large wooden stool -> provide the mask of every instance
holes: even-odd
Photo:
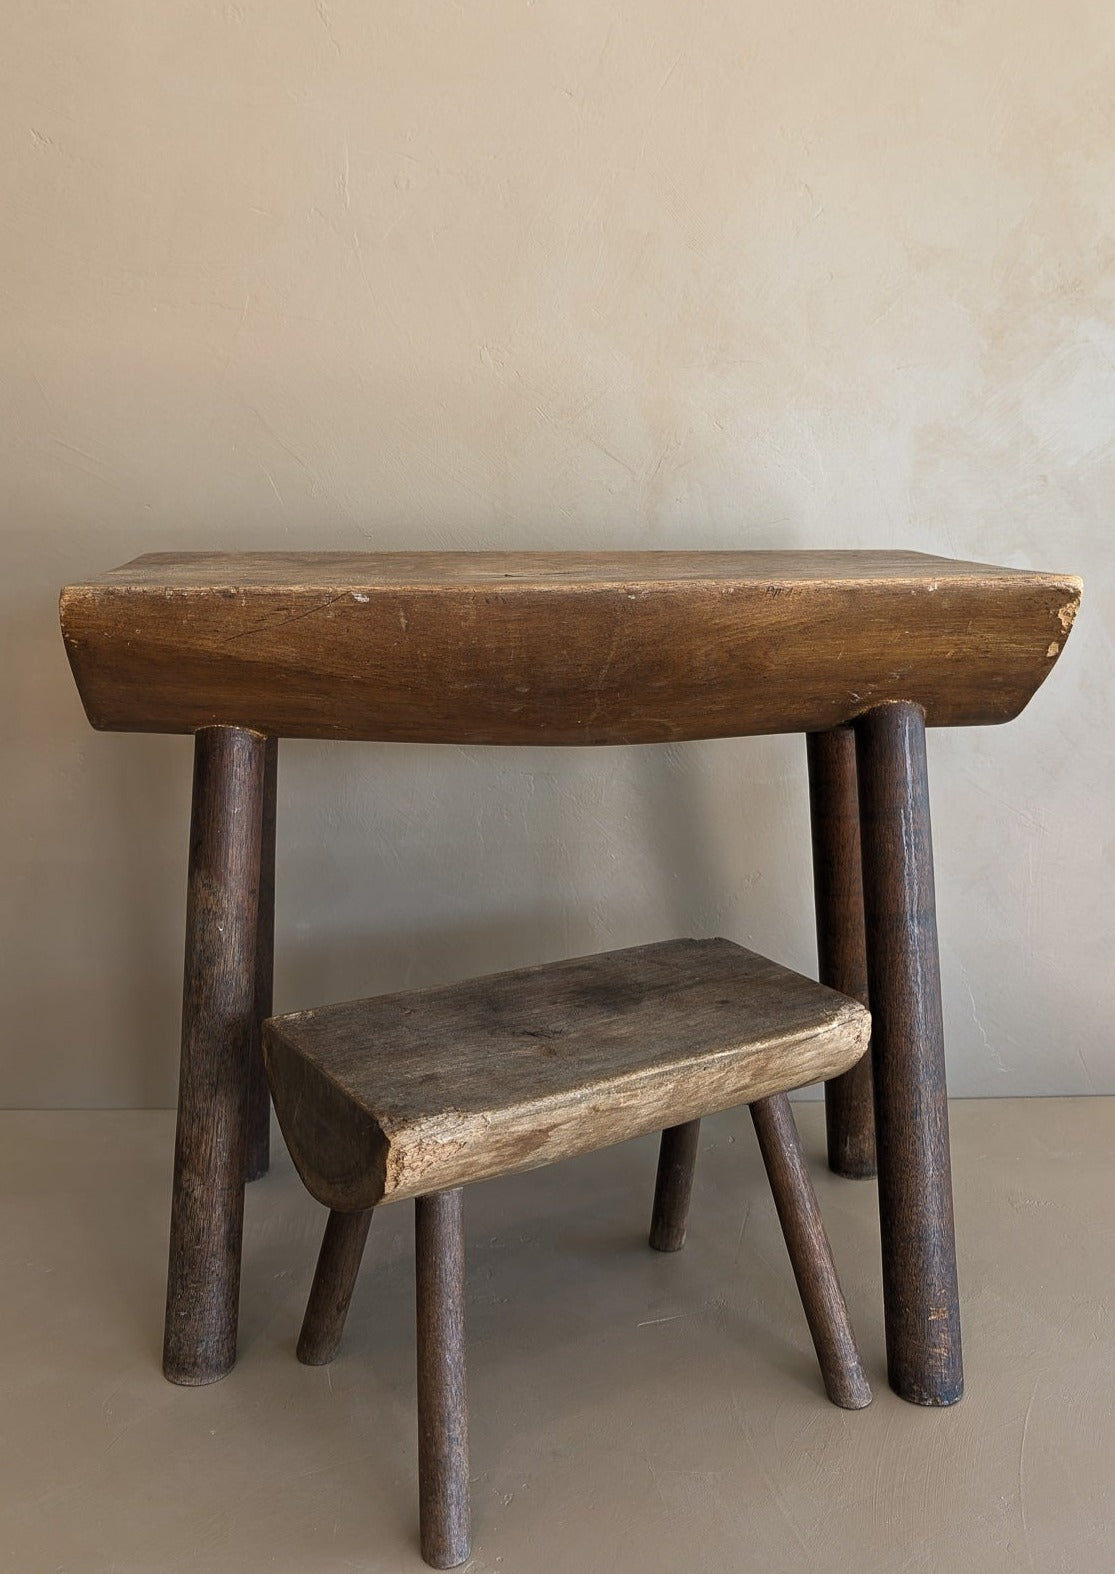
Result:
[[[871,1399],[785,1091],[848,1071],[868,1048],[870,1016],[864,1006],[723,939],[680,940],[522,969],[443,987],[390,995],[272,1018],[263,1027],[264,1054],[276,1110],[293,1160],[312,1195],[331,1209],[297,1353],[308,1365],[329,1362],[337,1349],[375,1205],[404,1198],[416,1198],[420,1530],[423,1556],[435,1568],[455,1567],[470,1556],[469,1481],[463,1337],[462,1186],[473,1181],[535,1167],[664,1128],[650,1244],[671,1251],[683,1243],[699,1116],[748,1102],[827,1392],[837,1406],[861,1409]]]

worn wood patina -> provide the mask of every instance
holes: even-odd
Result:
[[[350,1211],[538,1166],[838,1074],[859,1059],[868,1045],[869,1015],[861,1006],[727,940],[673,941],[517,970],[467,982],[330,1006],[273,1019],[264,1027],[264,1052],[275,1106],[290,1153],[311,1194],[331,1208]]]
[[[457,1567],[470,1555],[469,1453],[464,1320],[463,1184],[577,1155],[665,1125],[650,1244],[674,1251],[682,1244],[701,1114],[748,1101],[828,1398],[845,1409],[860,1409],[872,1401],[786,1091],[816,1077],[819,1067],[845,1070],[867,1047],[869,1020],[865,1007],[725,940],[679,940],[522,969],[450,985],[275,1017],[263,1026],[264,1053],[276,1109],[297,1167],[312,1194],[331,1208],[299,1344],[300,1360],[321,1365],[336,1353],[375,1205],[404,1197],[415,1197],[420,1539],[424,1558],[435,1568]]]
[[[914,700],[931,726],[1002,723],[1021,711],[1053,665],[1077,610],[1081,581],[907,552],[749,552],[297,554],[152,554],[62,593],[61,620],[69,658],[90,721],[96,728],[169,732],[232,724],[279,736],[486,744],[619,744],[818,730],[833,727],[886,700]]]
[[[216,931],[191,920],[186,951],[182,1084],[165,1360],[168,1377],[202,1382],[228,1369],[236,1343],[235,1272],[242,1198],[232,1176],[229,1110],[248,1107],[248,1137],[236,1159],[250,1176],[266,1168],[266,1109],[254,1040],[242,1055],[242,962],[255,945],[255,1020],[266,1009],[270,990],[275,741],[281,736],[495,744],[633,744],[798,730],[808,733],[821,978],[861,997],[882,988],[874,1066],[889,1374],[897,1391],[919,1403],[948,1404],[960,1395],[961,1356],[939,1027],[929,856],[908,857],[907,831],[928,848],[922,728],[1008,721],[1024,707],[1060,655],[1081,597],[1080,579],[902,552],[797,552],[153,554],[62,592],[61,617],[67,651],[90,722],[103,729],[194,732],[209,764],[195,776],[194,828],[228,818],[234,922]],[[876,1161],[868,1064],[828,1082],[830,1161],[841,1174],[868,1174]],[[668,1249],[682,1240],[695,1142],[674,1131],[665,1144],[654,1243]],[[258,740],[267,760],[262,801],[245,772],[227,734]],[[258,848],[259,892],[248,876]]]

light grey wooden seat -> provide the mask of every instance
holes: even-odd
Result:
[[[846,1072],[867,1048],[870,1018],[864,1006],[723,939],[674,941],[537,966],[445,986],[315,1009],[272,1019],[263,1026],[264,1053],[275,1106],[294,1163],[311,1193],[331,1210],[299,1345],[299,1358],[312,1365],[329,1361],[337,1349],[374,1207],[406,1197],[416,1198],[421,1532],[423,1555],[436,1568],[464,1562],[469,1546],[467,1415],[464,1397],[462,1187],[469,1182],[547,1164],[664,1127],[650,1244],[671,1251],[682,1245],[700,1116],[749,1103],[829,1398],[847,1409],[871,1401],[785,1092]]]

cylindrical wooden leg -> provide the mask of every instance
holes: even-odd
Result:
[[[848,1409],[860,1409],[871,1403],[871,1390],[864,1373],[815,1194],[788,1099],[784,1093],[753,1102],[751,1113],[783,1233],[828,1397],[836,1405]]]
[[[265,747],[265,755],[255,976],[255,1002],[249,1058],[249,1096],[246,1153],[246,1180],[251,1181],[266,1175],[269,1166],[270,1126],[270,1099],[260,1040],[260,1024],[272,1014],[274,950],[274,903],[278,738],[268,738]]]
[[[426,1563],[436,1568],[452,1568],[468,1560],[470,1550],[469,1478],[463,1308],[464,1270],[462,1193],[460,1188],[416,1199],[417,1348],[420,1524],[421,1550]]]
[[[297,1359],[310,1366],[326,1365],[333,1360],[340,1342],[364,1251],[373,1210],[356,1213],[330,1212],[325,1231],[297,1348]]]
[[[657,1251],[672,1252],[680,1250],[684,1244],[700,1131],[700,1119],[695,1119],[662,1131],[649,1241],[650,1246]]]
[[[264,738],[243,729],[213,727],[196,737],[187,912],[181,1060],[163,1368],[170,1381],[190,1385],[211,1382],[226,1374],[235,1360],[243,1215],[249,1043],[254,1012],[255,949],[265,748]]]
[[[850,725],[807,736],[807,746],[816,922],[820,982],[868,1005],[868,988],[860,848],[855,736]],[[871,1057],[869,1052],[850,1070],[828,1081],[825,1087],[828,1163],[833,1172],[849,1178],[868,1178],[876,1173]]]
[[[902,1398],[924,1405],[950,1405],[962,1397],[963,1382],[934,883],[923,711],[911,703],[890,703],[866,713],[856,724],[869,987],[873,1020],[872,1043],[888,1369],[891,1386]]]

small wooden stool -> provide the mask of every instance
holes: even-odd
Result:
[[[546,1164],[664,1127],[650,1241],[659,1250],[677,1250],[683,1242],[700,1116],[748,1102],[828,1395],[839,1406],[861,1409],[871,1399],[785,1091],[843,1073],[867,1048],[870,1018],[863,1006],[723,939],[675,941],[538,966],[442,987],[331,1006],[272,1019],[264,1025],[264,1052],[275,1106],[293,1160],[312,1195],[331,1209],[297,1353],[308,1365],[329,1362],[337,1349],[375,1205],[415,1197],[416,1241],[420,1522],[422,1556],[437,1569],[457,1566],[469,1557],[469,1489],[463,1322],[462,1185]]]

